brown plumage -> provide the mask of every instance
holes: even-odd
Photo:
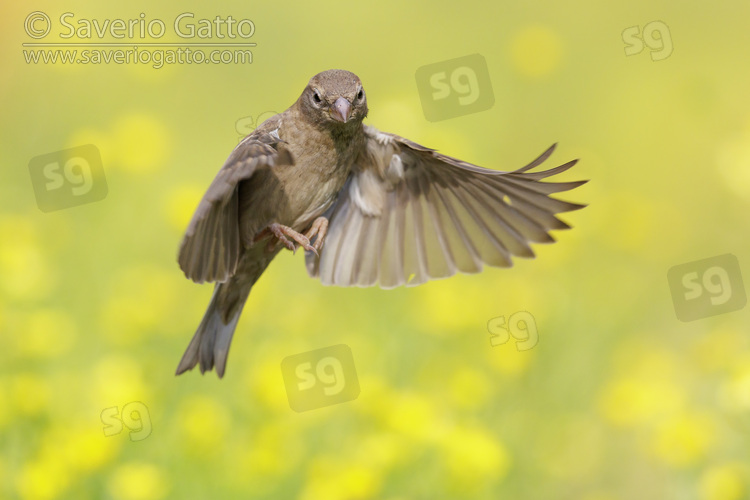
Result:
[[[529,242],[553,242],[549,230],[570,228],[554,214],[584,207],[549,197],[552,193],[567,191],[586,182],[544,183],[538,181],[571,168],[576,160],[546,171],[528,173],[551,155],[554,145],[531,164],[512,172],[489,170],[444,155],[403,138],[361,124],[368,111],[366,97],[358,76],[343,70],[329,70],[313,77],[297,101],[286,111],[267,120],[235,148],[200,202],[181,244],[178,260],[187,277],[197,282],[216,281],[214,294],[204,317],[178,367],[177,375],[199,364],[202,373],[213,368],[223,377],[230,342],[250,289],[283,246],[293,250],[300,246],[305,249],[308,272],[326,285],[395,287],[403,284],[410,286],[462,272],[479,272],[484,265],[510,267],[512,256],[534,257]]]

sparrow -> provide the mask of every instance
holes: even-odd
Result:
[[[362,124],[368,113],[367,97],[359,77],[345,70],[328,70],[313,76],[296,102],[285,111],[268,119],[236,146],[208,188],[191,219],[179,249],[178,262],[186,277],[197,283],[215,282],[214,292],[204,316],[177,368],[178,375],[199,365],[202,373],[213,369],[223,378],[231,340],[250,290],[280,250],[304,248],[307,272],[325,285],[392,288],[402,285],[411,286],[460,273],[478,273],[484,266],[511,267],[511,257],[535,257],[529,243],[554,242],[548,231],[571,228],[554,215],[586,206],[554,199],[548,195],[570,190],[587,182],[539,182],[573,167],[578,159],[545,171],[531,172],[552,154],[555,144],[526,166],[514,171],[491,170],[445,155],[404,138]]]

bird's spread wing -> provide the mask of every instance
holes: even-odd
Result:
[[[248,179],[259,169],[282,164],[293,164],[293,158],[280,140],[277,132],[281,118],[277,115],[267,121],[238,145],[231,154],[217,175],[200,202],[187,229],[179,250],[178,261],[186,276],[196,282],[214,281],[222,282],[234,274],[241,254],[241,243],[239,226],[238,185],[240,181]]]
[[[478,273],[484,265],[510,267],[512,256],[534,257],[530,242],[554,242],[549,230],[571,227],[554,216],[558,213],[578,209],[584,206],[550,198],[550,194],[570,190],[587,181],[548,183],[538,181],[570,169],[578,160],[544,171],[529,173],[531,169],[543,163],[552,153],[554,145],[527,166],[512,172],[490,170],[449,157],[398,136],[380,132],[371,127],[366,127],[367,153],[355,169],[331,210],[329,230],[319,259],[311,254],[306,256],[309,274],[327,285],[367,287],[377,284],[384,288],[418,285],[432,279],[447,277],[457,272]]]

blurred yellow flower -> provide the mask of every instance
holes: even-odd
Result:
[[[26,416],[37,415],[45,411],[54,411],[54,408],[49,408],[50,393],[50,385],[48,380],[34,373],[27,372],[25,373],[17,373],[10,378],[11,408]]]
[[[726,463],[708,468],[700,477],[700,494],[702,500],[740,500],[746,497],[747,490],[746,485],[740,465],[732,463]]]
[[[42,309],[31,313],[24,325],[22,334],[14,336],[16,353],[22,356],[40,357],[47,358],[57,357],[68,352],[74,342],[77,335],[77,327],[72,317],[62,309]]]
[[[44,500],[58,498],[69,487],[70,483],[71,477],[68,471],[61,462],[53,457],[43,459],[34,459],[24,464],[21,468],[20,474],[15,479],[16,488],[21,497],[25,500]]]
[[[105,355],[92,367],[93,390],[89,394],[91,404],[102,409],[114,406],[120,406],[133,401],[150,401],[150,389],[145,386],[141,368],[137,362],[130,357],[119,355]]]
[[[551,427],[544,427],[540,429],[536,439],[534,455],[538,463],[553,477],[568,481],[593,482],[603,470],[607,434],[604,431],[604,422],[587,414],[567,414],[563,413],[555,415],[555,425]]]
[[[456,426],[451,429],[440,437],[438,444],[441,456],[447,467],[450,474],[450,481],[461,487],[469,488],[483,482],[501,480],[506,476],[511,464],[511,457],[503,444],[494,436],[480,427]]]
[[[750,356],[745,361],[745,369],[739,371],[726,380],[721,383],[718,390],[717,399],[719,406],[729,419],[741,426],[740,430],[746,431],[750,431],[750,367]]]
[[[300,496],[301,500],[360,500],[377,498],[378,493],[382,479],[376,469],[354,462],[325,456],[321,456],[313,459],[309,467],[307,481]]]
[[[70,468],[74,470],[86,473],[96,470],[112,460],[120,449],[124,441],[120,439],[109,439],[103,435],[101,427],[72,427],[64,427],[58,435],[63,437],[47,444],[53,446],[65,457]]]
[[[101,310],[101,332],[117,346],[131,345],[138,342],[148,333],[168,334],[174,332],[169,328],[159,328],[163,325],[169,326],[173,323],[169,313],[175,306],[175,287],[181,282],[179,273],[151,265],[138,265],[120,270],[112,277],[109,286],[111,293],[105,300]]]
[[[401,393],[394,395],[389,405],[382,406],[380,417],[385,419],[389,426],[394,430],[411,438],[423,441],[432,439],[444,431],[447,423],[442,418],[438,407],[429,399],[418,394]]]
[[[95,428],[64,420],[65,415],[58,415],[54,425],[41,435],[40,445],[34,460],[24,468],[25,473],[19,478],[18,489],[26,492],[30,498],[54,498],[61,494],[66,486],[76,479],[80,473],[89,473],[112,459],[120,445],[114,440],[108,440]],[[54,490],[45,490],[33,484],[37,474],[49,474]]]
[[[631,426],[652,420],[657,417],[676,412],[684,406],[685,402],[684,390],[679,386],[665,380],[644,380],[643,378],[626,376],[609,382],[605,387],[599,403],[602,414],[613,424],[625,426]]]
[[[260,359],[255,363],[248,364],[244,377],[244,381],[246,385],[250,390],[253,396],[253,404],[264,404],[267,408],[282,412],[289,411],[289,404],[280,367],[280,360],[285,356],[280,354],[274,355],[267,355]]]
[[[231,416],[225,405],[218,399],[205,395],[196,394],[185,397],[175,414],[180,435],[180,441],[184,449],[188,452],[195,455],[210,456],[220,451],[231,429]]]
[[[107,481],[107,490],[114,499],[121,500],[158,500],[165,497],[169,489],[169,481],[164,471],[155,465],[142,462],[130,462],[117,467]]]
[[[163,122],[152,116],[143,113],[123,115],[115,121],[112,132],[113,146],[112,161],[114,165],[133,173],[143,174],[163,167],[171,152],[171,138]]]
[[[728,138],[716,148],[716,161],[720,175],[725,184],[726,188],[731,191],[736,195],[745,199],[750,193],[750,123],[743,130],[739,131],[733,136]]]
[[[288,420],[279,420],[268,423],[257,429],[257,433],[251,437],[252,444],[247,451],[250,455],[248,465],[255,475],[261,478],[279,476],[288,471],[297,464],[302,457],[301,436],[298,427]]]
[[[732,370],[736,367],[748,366],[745,360],[750,354],[750,340],[745,332],[738,326],[726,324],[714,328],[705,335],[699,336],[691,345],[691,355],[696,361],[697,366],[705,373],[725,373]]]
[[[386,382],[382,376],[377,376],[365,374],[359,374],[360,387],[367,387],[367,397],[360,397],[357,402],[355,409],[363,415],[376,417],[381,422],[386,421],[389,411],[385,410],[393,404],[395,396],[395,390]]]
[[[610,193],[596,204],[598,216],[593,217],[602,229],[591,228],[602,240],[617,249],[645,256],[655,253],[654,243],[668,228],[671,248],[681,248],[689,232],[683,218],[676,207],[669,203],[647,197],[635,190],[631,191],[620,190]],[[659,218],[653,215],[660,214]]]
[[[368,435],[361,439],[357,451],[357,458],[358,462],[363,463],[375,468],[388,469],[407,460],[410,454],[410,448],[409,443],[405,440],[400,438],[397,434],[388,432],[381,432]]]
[[[524,373],[529,367],[536,355],[534,350],[519,351],[515,344],[515,340],[511,338],[507,343],[490,348],[488,343],[487,357],[492,368],[505,375],[514,376]]]
[[[448,393],[452,402],[456,407],[464,409],[475,409],[485,403],[491,392],[490,382],[482,373],[475,369],[469,368],[460,368],[452,377],[448,383]]]
[[[680,413],[685,407],[687,398],[681,373],[682,368],[675,355],[655,343],[650,344],[639,336],[625,341],[616,349],[613,362],[614,375],[603,387],[598,402],[599,410],[608,421],[616,425],[629,426],[656,422],[663,418]],[[649,334],[645,337],[655,337]]]
[[[34,300],[46,297],[55,285],[56,277],[55,270],[49,265],[47,257],[39,243],[38,231],[30,218],[2,215],[0,219],[0,294],[4,293],[12,298],[22,300]]]
[[[167,221],[173,228],[181,232],[185,230],[205,191],[205,187],[194,185],[181,184],[170,188],[166,194],[164,205],[164,214]]]
[[[435,281],[421,286],[414,293],[414,298],[420,304],[418,310],[425,311],[419,318],[420,324],[426,332],[436,335],[465,335],[467,331],[485,330],[486,319],[466,311],[489,310],[497,299],[486,292],[487,290],[477,286],[471,280],[477,276],[459,276],[446,280]]]
[[[537,78],[549,75],[559,67],[562,56],[562,43],[558,35],[548,27],[537,25],[532,25],[525,28],[516,34],[511,42],[510,49],[512,60],[516,70],[523,76]]]
[[[657,426],[651,447],[656,456],[670,466],[679,467],[691,466],[704,457],[710,447],[714,444],[716,437],[716,423],[709,415],[700,413],[687,413],[670,418],[662,422]]]

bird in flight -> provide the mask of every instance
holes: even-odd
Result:
[[[179,249],[178,262],[186,277],[198,283],[216,283],[208,309],[178,366],[178,375],[199,365],[201,373],[213,369],[223,378],[232,337],[251,288],[280,250],[304,248],[308,274],[326,285],[393,288],[401,285],[412,286],[457,273],[479,273],[484,266],[511,267],[511,257],[534,257],[530,243],[554,242],[548,231],[571,227],[554,215],[584,207],[548,196],[578,187],[587,181],[549,183],[539,181],[570,169],[577,160],[543,171],[529,172],[550,157],[555,145],[525,167],[510,172],[487,169],[445,155],[404,138],[362,124],[368,112],[367,98],[359,77],[345,70],[329,70],[313,76],[296,102],[285,111],[268,119],[238,144],[212,182],[193,215]]]

